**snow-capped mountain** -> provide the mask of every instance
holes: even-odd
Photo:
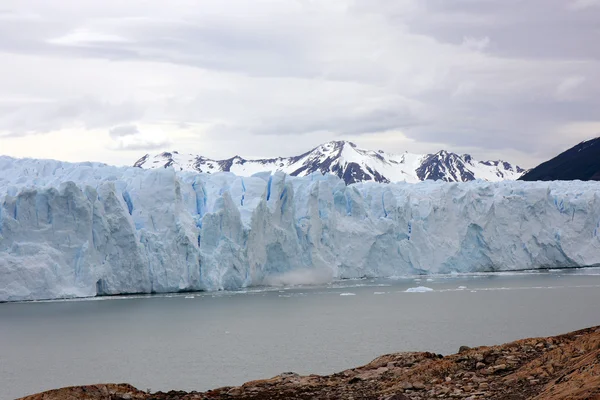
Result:
[[[349,184],[365,181],[373,181],[386,183],[402,181],[413,182],[428,180],[441,180],[449,182],[463,182],[478,179],[487,181],[516,180],[525,171],[521,168],[502,161],[476,161],[468,154],[460,155],[443,151],[433,154],[422,155],[409,153],[397,154],[388,154],[381,150],[376,151],[361,149],[351,142],[343,141],[333,141],[321,145],[296,157],[250,160],[237,156],[224,160],[214,160],[190,154],[182,154],[176,151],[153,155],[147,154],[136,162],[133,166],[147,169],[172,167],[178,170],[211,173],[223,171],[231,172],[241,176],[250,176],[255,173],[267,171],[282,171],[293,176],[306,176],[314,172],[329,173],[339,177]]]

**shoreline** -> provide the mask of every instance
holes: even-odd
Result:
[[[428,274],[382,277],[341,278],[324,283],[274,286],[262,285],[248,286],[230,290],[185,290],[169,292],[155,292],[151,293],[139,292],[112,294],[107,294],[91,296],[57,298],[7,301],[0,300],[0,304],[18,304],[41,303],[63,302],[74,301],[96,301],[116,299],[124,299],[147,298],[165,296],[204,295],[222,293],[244,293],[249,290],[252,291],[275,291],[284,289],[290,289],[312,287],[318,287],[351,281],[380,280],[391,280],[395,281],[415,279],[436,278],[454,278],[480,276],[531,274],[539,274],[550,273],[558,271],[564,271],[569,274],[572,271],[578,271],[590,269],[600,271],[600,265],[593,265],[589,266],[561,267],[540,268],[536,269],[529,268],[497,271],[486,271],[438,274]]]
[[[188,392],[178,391],[147,393],[127,384],[104,384],[63,388],[24,397],[18,400],[60,400],[64,399],[101,400],[195,400],[254,399],[258,400],[309,399],[421,400],[443,398],[509,400],[600,400],[600,326],[577,331],[552,337],[523,339],[501,345],[470,348],[463,346],[458,353],[446,356],[428,352],[395,353],[382,356],[363,366],[325,376],[313,375],[301,376],[292,372],[283,373],[273,378],[248,382],[238,387],[225,387],[203,392]]]

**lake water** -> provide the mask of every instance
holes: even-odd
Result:
[[[600,272],[597,268],[572,271],[452,276],[415,279],[346,281],[324,286],[164,296],[130,297],[91,300],[0,304],[0,399],[8,399],[62,386],[112,382],[128,382],[142,389],[163,390],[173,389],[202,390],[228,385],[238,385],[248,380],[270,377],[289,370],[300,373],[330,373],[363,364],[382,354],[401,351],[430,351],[447,354],[456,352],[461,345],[475,346],[500,343],[524,337],[553,335],[600,324]],[[424,285],[434,290],[426,293],[405,293],[407,289]]]

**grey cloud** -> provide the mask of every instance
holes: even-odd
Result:
[[[212,131],[236,136],[241,147],[255,138],[278,135],[297,136],[325,132],[329,135],[363,135],[399,130],[415,141],[463,147],[476,146],[485,150],[509,149],[544,153],[563,141],[560,128],[568,123],[598,120],[600,83],[599,8],[593,0],[452,0],[349,0],[345,2],[281,2],[252,4],[234,0],[205,2],[202,9],[188,6],[194,2],[175,2],[177,7],[155,0],[127,2],[118,8],[113,0],[75,9],[62,0],[56,0],[52,7],[26,3],[39,18],[22,18],[22,11],[8,9],[0,17],[0,52],[64,60],[66,69],[74,58],[93,61],[110,60],[115,71],[122,64],[133,64],[150,78],[140,82],[136,96],[109,87],[93,98],[86,97],[87,88],[70,88],[45,95],[57,101],[40,103],[0,105],[0,130],[15,135],[39,133],[78,124],[90,129],[109,129],[117,149],[158,149],[167,141],[130,128],[168,121],[176,124],[213,126]],[[97,34],[95,38],[72,38],[80,30]],[[156,65],[168,72],[154,79]],[[52,79],[52,72],[40,67],[40,72]],[[98,67],[99,82],[106,73]],[[82,94],[73,101],[73,90]],[[8,0],[16,8],[21,2]],[[252,13],[238,7],[252,7]]]
[[[600,7],[600,1],[598,0],[571,0],[569,4],[569,7],[574,10],[583,10],[594,7]]]
[[[141,133],[140,132],[136,125],[125,125],[121,126],[118,126],[113,128],[109,130],[109,134],[112,138],[116,138],[133,135],[137,134]]]
[[[142,117],[143,111],[140,105],[131,102],[109,103],[90,97],[71,99],[63,101],[31,102],[8,104],[0,106],[0,131],[2,136],[21,136],[33,134],[39,134],[70,127],[76,127],[80,124],[89,129],[107,128],[112,126],[137,120]]]
[[[479,103],[475,106],[466,106],[448,105],[438,110],[437,119],[444,121],[444,125],[434,124],[405,130],[407,136],[419,141],[438,143],[446,143],[459,147],[475,147],[485,149],[516,149],[542,159],[576,143],[585,137],[570,138],[556,128],[565,125],[574,120],[585,121],[594,121],[597,117],[597,112],[600,102],[590,103],[581,101],[560,104],[549,100],[545,102],[531,102],[514,100],[511,104],[498,104],[491,100]]]
[[[600,19],[600,7],[577,11],[569,7],[569,3],[562,0],[547,0],[525,1],[516,0],[498,1],[477,1],[461,0],[455,1],[433,0],[424,0],[428,13],[420,16],[410,27],[415,31],[430,35],[441,41],[459,43],[465,36],[490,37],[489,51],[502,56],[513,57],[562,59],[600,59],[600,46],[595,45],[600,39],[600,31],[597,27]]]
[[[318,69],[306,66],[312,61],[304,57],[301,50],[305,47],[306,33],[301,29],[288,29],[281,26],[279,31],[275,20],[266,24],[254,24],[246,25],[226,19],[194,20],[193,14],[189,18],[169,19],[158,15],[151,18],[128,18],[92,19],[91,27],[98,32],[121,34],[129,40],[124,42],[98,40],[68,43],[55,40],[75,32],[85,20],[70,20],[68,16],[55,15],[39,20],[24,21],[13,20],[0,25],[0,51],[30,54],[41,54],[57,57],[84,57],[117,60],[141,60],[165,62],[217,70],[240,71],[257,76],[318,76]]]
[[[207,91],[189,103],[174,98],[168,102],[168,115],[177,115],[176,121],[198,122],[215,120],[221,121],[213,126],[212,131],[221,134],[244,133],[250,135],[298,135],[316,132],[329,132],[341,136],[383,132],[395,129],[418,126],[430,123],[427,107],[420,102],[397,95],[391,95],[380,89],[373,89],[346,83],[338,83],[322,87],[314,82],[311,89],[304,83],[280,85],[275,82],[264,82],[263,93],[259,92],[260,87],[241,92],[231,92],[224,90]],[[230,115],[236,115],[235,119],[229,118]]]
[[[111,148],[115,150],[142,150],[146,151],[164,148],[172,143],[170,139],[161,131],[152,131],[148,132],[140,131],[136,126],[121,126],[110,131],[113,142]]]
[[[402,106],[395,107],[391,106],[364,111],[350,112],[346,115],[341,114],[333,115],[312,116],[303,114],[296,115],[291,118],[287,116],[260,121],[259,124],[249,127],[250,133],[268,135],[292,135],[323,131],[333,132],[340,136],[383,132],[396,129],[418,126],[426,123],[408,107]]]
[[[131,143],[117,143],[112,149],[120,151],[130,151],[134,150],[139,151],[143,151],[160,150],[172,144],[171,140],[166,139],[160,140],[151,140],[141,139]]]
[[[49,19],[28,21],[28,26],[16,22],[0,25],[0,49],[16,52],[34,52],[57,56],[104,58],[114,60],[151,60],[225,71],[237,71],[256,76],[319,77],[326,76],[333,79],[353,80],[359,75],[362,80],[377,79],[378,67],[376,63],[368,65],[370,71],[362,69],[361,65],[344,65],[341,71],[332,70],[323,44],[331,40],[325,35],[335,32],[336,26],[332,22],[331,31],[327,31],[327,21],[309,14],[307,10],[300,9],[299,14],[284,21],[273,20],[261,23],[219,16],[212,19],[197,13],[181,18],[163,18],[159,15],[149,18],[97,18],[87,25],[98,32],[123,35],[128,42],[91,42],[57,44],[48,41],[71,33],[81,27],[81,22],[58,16]],[[563,0],[507,1],[460,1],[426,0],[412,7],[400,7],[389,1],[368,2],[357,0],[361,12],[366,9],[383,13],[402,29],[430,36],[439,41],[459,45],[469,38],[486,41],[486,50],[499,56],[580,59],[600,59],[600,46],[594,46],[600,38],[597,22],[600,18],[600,8],[592,8],[583,12],[569,11]],[[403,13],[414,8],[408,18]],[[413,4],[410,0],[401,4]],[[381,45],[374,42],[373,47]]]

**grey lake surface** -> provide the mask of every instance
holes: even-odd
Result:
[[[447,354],[456,352],[461,344],[470,346],[496,344],[524,337],[553,335],[600,324],[600,272],[597,268],[583,270],[404,278],[400,279],[344,281],[327,285],[272,289],[255,288],[239,292],[202,293],[160,296],[106,298],[89,300],[0,304],[0,399],[8,399],[63,386],[110,382],[128,382],[142,389],[163,390],[203,390],[273,376],[285,371],[326,374],[363,364],[382,354],[403,351],[430,351]],[[422,286],[434,291],[410,293],[404,291]]]

